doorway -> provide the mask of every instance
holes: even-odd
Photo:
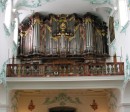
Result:
[[[49,111],[50,112],[76,112],[76,109],[72,107],[52,107],[54,108],[50,108]]]

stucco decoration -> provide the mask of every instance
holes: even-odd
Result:
[[[0,71],[0,84],[6,85],[6,65],[8,64],[9,60],[9,59],[3,63],[2,68]],[[17,51],[17,47],[15,43],[13,43],[13,48],[12,49],[13,55],[15,55]]]
[[[0,84],[6,85],[6,64],[7,64],[9,60],[8,60],[4,62],[2,66],[2,68],[0,72]]]
[[[0,0],[0,11],[3,12],[5,12],[3,11],[7,8],[6,7],[7,0]]]
[[[36,8],[41,6],[45,4],[46,3],[54,1],[55,0],[23,0],[19,1],[19,3],[15,6],[18,7],[23,7]]]
[[[125,82],[129,80],[130,78],[130,64],[129,57],[130,56],[126,55],[126,61],[125,74]]]
[[[109,112],[116,112],[118,99],[117,98],[113,91],[111,90],[106,91],[108,92],[108,100],[109,104],[108,102]]]
[[[79,98],[78,97],[72,98],[69,96],[68,97],[66,93],[59,93],[56,97],[52,98],[47,97],[45,100],[43,104],[47,104],[46,105],[54,103],[59,103],[59,105],[66,105],[66,103],[72,103],[77,104],[81,104],[81,102]]]
[[[123,27],[122,25],[122,29],[120,33],[126,33],[126,31],[128,27],[130,22],[128,21]]]
[[[15,23],[14,19],[11,23],[11,31],[13,32],[15,28]]]
[[[129,10],[130,8],[130,0],[128,0],[127,4],[128,3]]]
[[[15,92],[14,93],[11,99],[11,108],[12,112],[18,112],[18,97],[19,95],[17,91]]]
[[[5,34],[5,35],[9,37],[10,35],[10,31],[9,30],[3,22],[3,26]]]
[[[111,8],[106,8],[105,12],[106,10],[106,13],[111,14],[112,10]]]
[[[16,56],[17,52],[18,45],[16,45],[13,41],[13,45],[12,50],[13,56]]]
[[[111,0],[86,0],[84,1],[88,1],[92,4],[103,4],[110,3]]]
[[[114,23],[114,27],[117,32],[119,28],[119,20],[115,20]]]

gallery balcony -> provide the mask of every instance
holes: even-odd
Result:
[[[65,63],[59,64],[55,63],[41,64],[36,64],[38,63],[32,64],[7,64],[6,76],[9,77],[63,77],[84,76],[115,76],[124,75],[124,63],[122,62],[115,62],[117,63],[111,62],[100,63],[102,62],[98,63],[87,63],[69,64],[63,64]]]

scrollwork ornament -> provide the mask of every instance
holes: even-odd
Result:
[[[49,98],[47,97],[44,102],[43,104],[47,104],[46,105],[59,102],[60,105],[66,105],[67,101],[69,103],[77,104],[81,104],[81,102],[79,98],[78,97],[72,98],[66,94],[64,93],[59,93],[58,96],[57,96],[53,98]]]
[[[21,0],[21,2],[18,2],[20,3],[16,6],[19,7],[23,7],[36,8],[41,6],[49,2],[55,1],[53,0],[28,0],[30,1],[26,0]]]
[[[129,80],[130,78],[130,64],[128,55],[126,55],[126,63],[125,76],[125,81]]]
[[[119,20],[115,20],[114,25],[115,30],[118,31],[119,27]]]
[[[7,8],[6,7],[7,0],[0,0],[0,11],[3,12],[5,12],[3,11]]]
[[[110,0],[85,0],[88,1],[92,4],[101,4],[110,3]]]
[[[6,85],[6,64],[7,64],[9,60],[8,60],[4,62],[2,68],[0,72],[0,84]]]

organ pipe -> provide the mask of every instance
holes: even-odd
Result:
[[[48,18],[38,13],[37,13],[33,15],[26,21],[25,19],[21,24],[21,25],[19,29],[19,41],[20,45],[19,50],[20,51],[18,55],[24,55],[28,56],[41,55],[43,56],[56,55],[60,56],[60,54],[69,56],[72,55],[85,55],[90,54],[103,56],[107,54],[108,54],[107,37],[107,27],[105,22],[101,20],[100,19],[100,22],[98,17],[88,13],[82,17],[80,17],[77,15],[55,15],[51,14]]]
[[[34,20],[33,31],[33,49],[34,53],[39,51],[40,45],[40,21],[38,17],[37,16]]]

